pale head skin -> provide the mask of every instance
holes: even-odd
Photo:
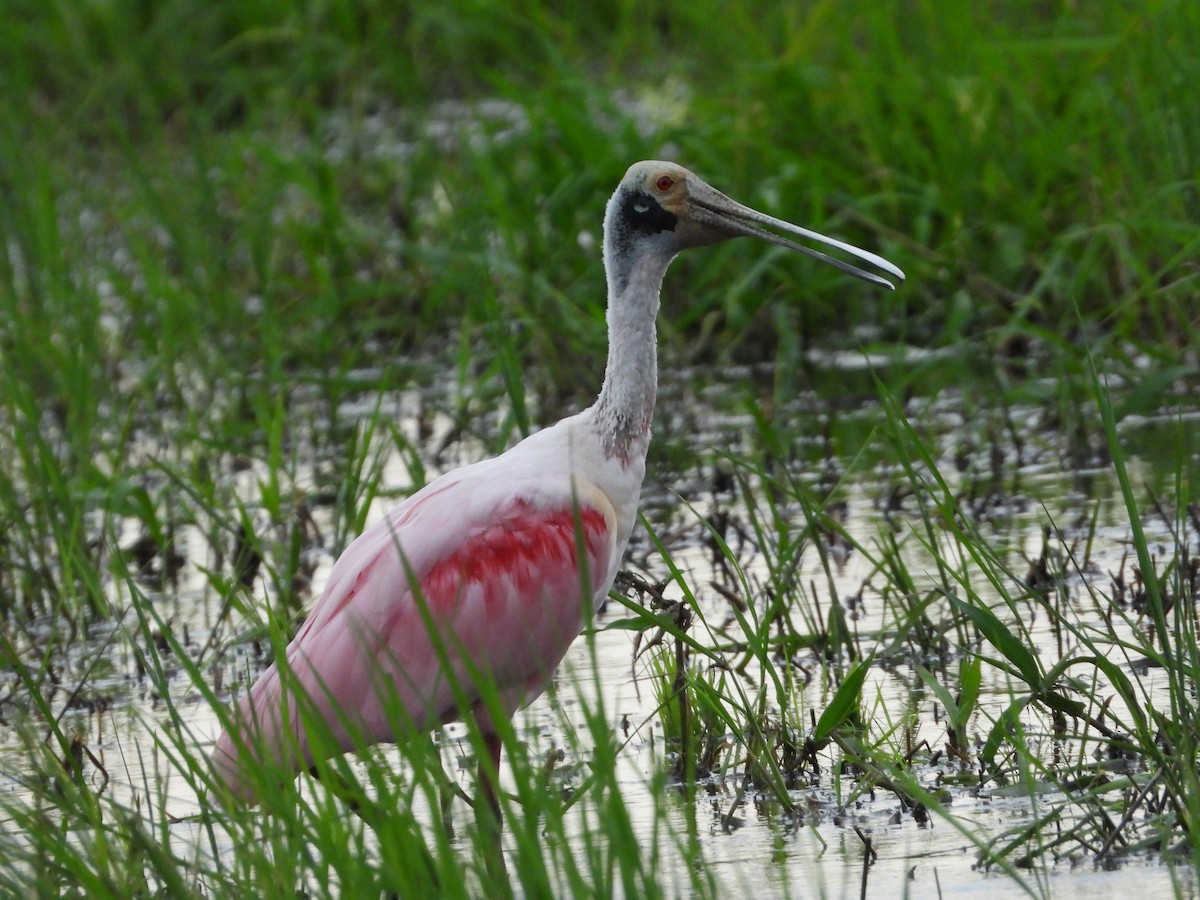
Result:
[[[900,269],[878,255],[791,223],[760,213],[733,200],[709,185],[691,171],[674,163],[662,161],[642,161],[629,167],[618,190],[637,191],[654,200],[662,210],[677,218],[678,249],[706,245],[737,236],[755,237],[815,257],[856,277],[892,290],[896,287],[886,278],[794,242],[763,227],[769,227],[834,247],[885,272],[901,282],[905,276]]]

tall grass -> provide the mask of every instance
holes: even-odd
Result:
[[[1060,798],[1020,834],[974,838],[986,860],[1016,871],[1079,847],[1105,861],[1150,845],[1196,857],[1195,708],[1194,437],[1200,136],[1189,87],[1200,81],[1200,8],[1183,0],[1055,6],[883,3],[573,5],[515,10],[495,4],[15,2],[0,37],[0,503],[1,716],[15,727],[5,746],[3,891],[98,895],[470,893],[492,879],[495,851],[458,805],[450,838],[440,794],[472,738],[374,756],[337,789],[309,785],[272,796],[264,815],[211,803],[200,721],[285,641],[330,560],[380,507],[443,467],[481,457],[592,398],[603,363],[603,279],[597,242],[604,199],[631,160],[673,156],[743,202],[883,252],[908,271],[908,285],[888,298],[796,257],[736,243],[682,258],[668,279],[660,328],[665,368],[690,367],[661,403],[647,507],[649,533],[630,561],[644,582],[599,630],[640,633],[638,665],[658,691],[652,722],[668,754],[635,785],[620,766],[639,738],[618,738],[602,684],[563,685],[560,760],[537,730],[507,734],[506,859],[517,891],[530,894],[712,895],[728,886],[707,867],[697,787],[718,775],[737,786],[717,825],[730,832],[753,796],[801,822],[804,786],[824,789],[843,807],[877,789],[954,819],[931,777],[979,791],[1054,788]],[[1036,466],[1115,471],[1132,553],[1107,582],[1088,567],[1101,510],[1064,523],[1049,499],[1041,558],[1026,560],[1005,529]],[[875,502],[891,527],[868,539],[845,522],[858,484],[882,484]],[[875,678],[901,668],[926,702],[906,712],[874,699]],[[885,368],[827,376],[815,350],[874,351]],[[716,387],[737,435],[694,420]],[[1157,453],[1174,477],[1146,492],[1136,465]],[[1028,622],[1036,614],[1054,623],[1058,654],[1050,659]],[[1123,422],[1168,414],[1146,445]],[[938,394],[950,389],[961,428],[938,424]],[[978,693],[1001,676],[1008,699],[988,707]],[[1037,752],[1032,737],[1070,748],[1066,760]],[[847,557],[867,561],[858,585],[841,576]],[[684,561],[706,547],[712,583]],[[1155,542],[1139,526],[1149,515],[1172,537]],[[696,429],[722,437],[723,455],[695,440]]]

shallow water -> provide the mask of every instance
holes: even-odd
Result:
[[[682,834],[693,827],[712,875],[732,892],[776,896],[858,897],[863,875],[864,845],[856,826],[879,854],[867,873],[870,896],[1019,896],[1024,890],[1009,875],[978,870],[976,846],[938,815],[921,824],[885,789],[858,800],[828,778],[792,794],[804,821],[787,817],[777,802],[751,794],[737,810],[737,828],[722,828],[723,817],[736,802],[737,768],[707,780],[693,806],[679,796],[669,822]],[[1067,578],[1074,619],[1104,631],[1110,622],[1084,587],[1090,581],[1105,593],[1113,573],[1128,571],[1130,530],[1116,481],[1107,465],[1065,470],[1060,436],[1042,429],[1046,412],[1036,407],[1009,409],[1010,420],[1027,431],[1028,443],[1019,450],[997,438],[1001,457],[1020,464],[989,462],[987,430],[974,425],[987,417],[962,397],[946,392],[936,401],[911,401],[906,413],[937,450],[938,469],[956,496],[972,498],[979,530],[990,541],[1007,548],[1013,570],[1023,572],[1043,551],[1043,527],[1052,520],[1069,546],[1092,534],[1086,564]],[[97,628],[68,653],[60,670],[63,684],[86,683],[85,698],[64,714],[68,732],[81,733],[108,772],[112,797],[164,794],[167,803],[156,814],[183,817],[198,810],[197,802],[155,747],[155,731],[173,727],[138,666],[136,651],[121,629]],[[853,627],[867,649],[894,627],[893,609],[879,594],[883,582],[872,563],[883,535],[894,535],[909,571],[934,583],[938,565],[919,540],[920,518],[913,500],[894,499],[894,485],[902,480],[886,446],[867,444],[847,477],[842,459],[824,466],[794,460],[803,482],[842,477],[843,524],[851,543],[828,574],[815,544],[806,549],[797,578],[801,596],[824,604],[861,595],[862,605],[850,615]],[[575,712],[580,698],[603,701],[616,731],[628,720],[631,735],[620,756],[626,798],[637,798],[664,767],[664,749],[644,659],[635,662],[633,634],[603,627],[625,612],[613,603],[596,623],[594,672],[584,637],[569,654],[554,691],[519,714],[520,731],[539,746],[563,745],[562,720],[586,728]],[[708,622],[718,628],[726,617],[727,601],[707,585],[715,578],[699,519],[718,507],[745,515],[744,497],[712,487],[723,460],[709,458],[699,467],[671,462],[648,477],[645,507],[697,597]],[[176,588],[155,599],[161,614],[224,690],[266,664],[245,644],[229,655],[207,645],[220,608],[205,571],[212,563],[196,525],[177,535],[187,558]],[[1039,874],[1021,873],[1035,889],[1060,898],[1134,889],[1199,897],[1194,873],[1144,855],[1131,858],[1115,871],[1101,871],[1081,848]],[[686,377],[664,386],[660,433],[668,452],[677,444],[737,448],[755,425],[740,403],[695,396]],[[1170,503],[1177,474],[1195,484],[1200,458],[1155,455],[1200,417],[1197,411],[1126,419],[1122,432],[1133,482]],[[867,708],[913,719],[912,743],[944,744],[945,730],[935,717],[935,702],[909,665],[893,663],[873,668],[865,696]],[[993,835],[1030,821],[1034,812],[1052,798],[986,790],[951,790],[951,813],[977,835]],[[201,744],[216,737],[216,717],[181,670],[172,681],[175,704]],[[412,440],[438,445],[452,431],[449,420],[434,415],[420,430],[414,420],[422,398],[407,392],[386,402]],[[1050,627],[1050,618],[1031,605],[1026,610],[1038,652],[1051,661],[1073,652]],[[878,416],[869,404],[838,413],[835,432],[845,440],[870,432]],[[990,667],[980,696],[983,713],[993,719],[1009,700],[1009,685]],[[403,455],[394,454],[384,463],[382,493],[391,498],[410,488],[411,476]],[[667,571],[640,529],[628,556],[653,581]],[[21,742],[10,730],[0,741],[3,773],[18,773],[26,767]],[[196,826],[182,821],[171,829],[183,855],[207,852]],[[747,583],[760,586],[769,576],[761,554],[742,548]],[[450,445],[441,463],[449,465],[482,456],[480,447],[461,440]],[[1143,522],[1152,545],[1173,543],[1168,524],[1151,515]],[[799,702],[818,714],[829,696],[817,677]],[[318,591],[333,561],[329,553],[314,553],[313,588]],[[252,466],[237,477],[246,498],[253,498],[259,474]],[[634,799],[630,814],[648,832],[654,825],[652,804],[640,811]],[[12,776],[0,778],[0,791],[19,798],[23,789]],[[944,763],[922,773],[930,784],[956,770]],[[348,404],[346,414],[369,415],[374,399]],[[259,603],[275,599],[260,577],[255,593]],[[394,499],[375,502],[367,519],[380,517]],[[130,520],[121,545],[136,541],[138,524]],[[674,873],[680,893],[687,893],[687,873]],[[1151,692],[1159,689],[1151,672],[1141,678]],[[1059,752],[1092,753],[1096,748],[1067,746]],[[980,596],[998,601],[980,578]],[[329,532],[318,508],[315,525]],[[381,757],[402,764],[397,750]],[[799,660],[821,671],[817,658]],[[760,679],[751,667],[746,683]]]

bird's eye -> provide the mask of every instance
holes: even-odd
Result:
[[[675,182],[674,178],[669,175],[664,174],[659,176],[655,183],[658,190],[665,193],[671,189]]]

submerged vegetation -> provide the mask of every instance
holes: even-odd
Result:
[[[557,687],[505,733],[504,858],[514,893],[544,896],[709,896],[767,878],[765,892],[853,894],[887,865],[874,855],[901,828],[951,831],[998,884],[1044,896],[1058,868],[1152,862],[1180,892],[1200,859],[1196,604],[1199,581],[1200,116],[1195,113],[1200,5],[1182,0],[1077,4],[710,3],[514,8],[489,3],[16,1],[0,39],[0,569],[0,894],[80,896],[451,896],[473,893],[497,871],[493,847],[445,782],[472,768],[476,737],[466,728],[343,763],[340,780],[268,792],[261,810],[227,810],[211,798],[206,756],[225,702],[285,644],[335,556],[380,509],[442,469],[484,456],[591,400],[604,364],[604,283],[597,242],[603,203],[630,161],[672,157],[748,204],[879,251],[905,268],[908,284],[888,298],[796,256],[736,242],[680,261],[666,283],[660,326],[664,379],[641,531],[613,601],[571,653]],[[819,859],[833,831],[854,836],[844,879]]]

